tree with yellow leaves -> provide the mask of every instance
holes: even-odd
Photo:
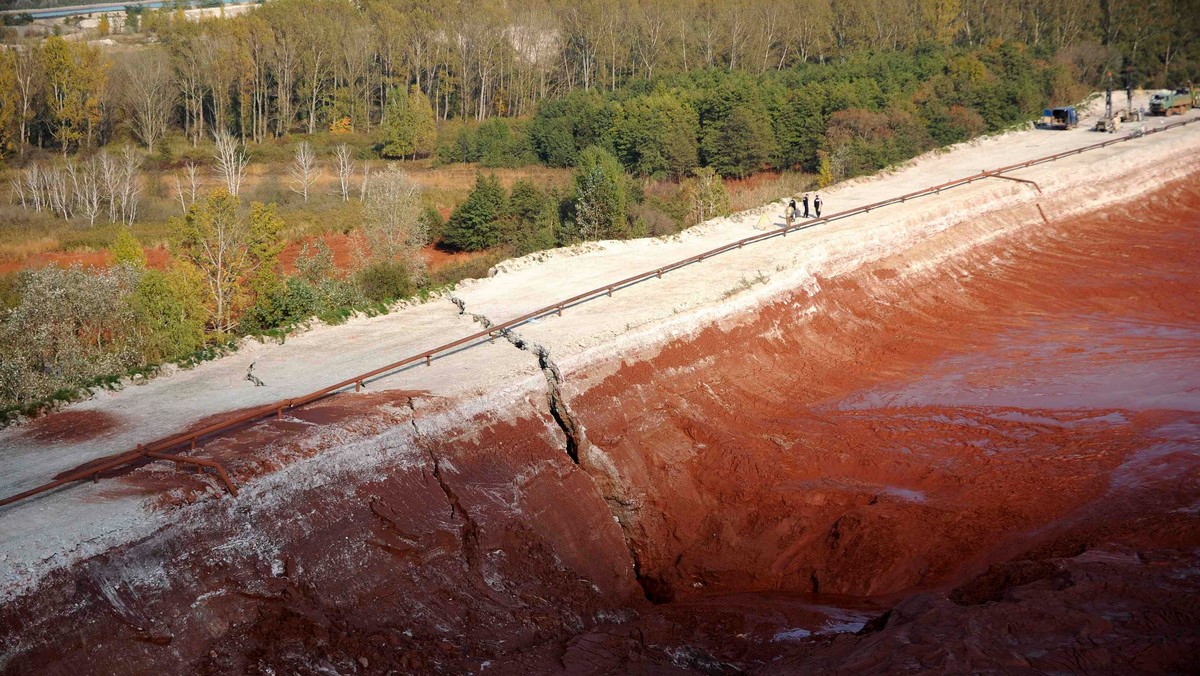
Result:
[[[261,291],[273,285],[276,261],[280,251],[279,236],[283,226],[272,205],[252,204],[248,216],[241,208],[237,198],[224,189],[218,189],[190,209],[184,220],[182,231],[182,255],[199,270],[210,300],[208,325],[218,333],[229,333],[236,327],[235,307],[244,302],[250,290]]]
[[[42,52],[42,56],[46,82],[46,102],[49,113],[49,126],[64,155],[71,149],[80,145],[91,145],[95,130],[101,119],[101,98],[106,82],[106,69],[97,49],[84,44],[67,42],[57,35],[46,39]]]

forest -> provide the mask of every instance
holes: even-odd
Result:
[[[215,355],[246,335],[284,336],[313,317],[339,322],[357,311],[383,312],[396,300],[426,295],[508,257],[591,239],[663,236],[714,216],[894,165],[933,149],[1023,124],[1049,103],[1074,103],[1099,88],[1179,86],[1200,77],[1199,14],[1190,0],[1067,0],[1053,4],[1021,0],[745,0],[579,0],[575,1],[271,0],[246,11],[200,17],[183,7],[136,8],[82,22],[4,28],[0,65],[0,176],[8,203],[0,206],[0,263],[11,260],[19,270],[0,276],[0,407],[9,418],[127,376]],[[20,268],[30,253],[64,249],[104,251],[102,267]],[[432,248],[465,258],[437,270],[427,263]],[[462,165],[473,179],[437,180],[438,172]],[[346,246],[336,257],[327,244],[331,232]]]

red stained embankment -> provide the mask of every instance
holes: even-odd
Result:
[[[1159,190],[1139,204],[1062,222],[978,249],[930,272],[912,272],[909,254],[822,284],[819,294],[779,301],[742,326],[708,329],[695,339],[670,346],[651,359],[627,364],[572,400],[577,417],[587,421],[595,458],[618,468],[614,485],[644,587],[653,599],[674,600],[768,590],[814,593],[790,605],[832,604],[824,594],[861,596],[889,604],[921,591],[952,592],[907,600],[882,631],[854,639],[841,628],[834,658],[821,652],[832,639],[797,635],[839,625],[855,630],[864,623],[827,618],[803,623],[769,612],[775,623],[732,605],[693,623],[663,622],[661,607],[638,627],[661,643],[702,645],[720,660],[748,669],[795,651],[786,664],[800,673],[831,669],[1186,669],[1200,644],[1200,575],[1200,395],[1200,188],[1190,181]],[[622,627],[591,635],[588,653],[595,664],[627,664],[629,650],[645,657]]]
[[[1,669],[17,673],[72,673],[83,663],[95,671],[297,672],[598,673],[1041,670],[1046,671],[1186,671],[1200,644],[1200,342],[1200,190],[1192,181],[1172,184],[1125,208],[1025,229],[925,271],[923,256],[953,247],[953,228],[912,250],[772,304],[743,321],[716,326],[650,354],[565,375],[563,392],[584,435],[581,467],[567,459],[563,436],[537,391],[502,414],[454,418],[452,409],[417,392],[338,397],[205,445],[246,487],[237,501],[201,499],[216,487],[198,478],[182,481],[159,462],[123,476],[121,491],[162,491],[161,508],[179,510],[179,524],[46,579],[37,591],[0,608]]]

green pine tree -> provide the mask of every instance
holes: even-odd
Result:
[[[466,200],[455,209],[448,222],[443,237],[443,243],[457,249],[467,251],[476,251],[493,247],[501,243],[504,230],[503,218],[506,211],[506,193],[496,176],[477,174],[476,185]]]
[[[709,164],[723,176],[735,176],[741,178],[760,170],[769,158],[774,146],[774,140],[770,122],[765,115],[745,106],[735,107],[714,133],[706,137],[706,155]]]
[[[535,186],[531,180],[523,179],[514,183],[509,200],[509,215],[511,226],[505,240],[514,245],[518,256],[554,247],[559,224],[556,206],[551,196],[544,193]]]

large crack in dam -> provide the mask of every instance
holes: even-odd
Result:
[[[1200,380],[1200,190],[1191,176],[1104,212],[1051,218],[1051,225],[1018,229],[925,266],[929,251],[955,250],[956,231],[949,228],[906,250],[771,299],[751,312],[646,350],[594,363],[556,361],[553,349],[520,331],[499,336],[527,354],[531,376],[502,406],[461,407],[421,392],[382,391],[344,395],[213,442],[207,452],[231,466],[245,486],[239,499],[218,499],[204,478],[162,494],[159,507],[181,517],[147,535],[52,572],[0,609],[0,671],[19,674],[187,671],[201,673],[808,673],[832,671],[1187,671],[1200,648]],[[162,487],[164,472],[137,471],[124,478],[126,488]]]

